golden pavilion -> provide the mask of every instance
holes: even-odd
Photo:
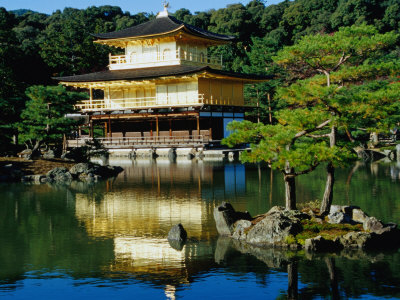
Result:
[[[90,98],[76,105],[80,114],[85,116],[89,129],[89,138],[93,136],[93,127],[103,127],[105,139],[120,148],[139,146],[149,143],[161,147],[204,146],[230,135],[225,126],[233,120],[244,120],[245,111],[249,109],[244,100],[244,85],[266,81],[266,77],[224,71],[222,57],[210,56],[208,47],[231,43],[236,37],[213,33],[184,23],[169,15],[166,5],[155,19],[139,25],[115,32],[94,34],[97,43],[124,49],[124,55],[109,55],[109,70],[81,75],[55,78],[63,85],[89,90]]]

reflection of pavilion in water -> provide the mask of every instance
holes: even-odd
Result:
[[[143,160],[135,160],[132,167],[132,160],[127,161],[131,167],[127,168],[120,178],[126,183],[133,184],[150,185],[160,193],[161,187],[165,190],[173,186],[176,187],[175,192],[184,192],[189,188],[194,191],[197,188],[199,194],[203,199],[210,200],[227,196],[246,194],[246,185],[245,166],[241,164],[226,164],[221,161],[215,162],[200,161],[183,159],[176,163],[172,163],[167,159],[157,159],[156,164],[153,160]]]
[[[78,219],[85,227],[89,235],[95,238],[112,238],[114,242],[114,250],[115,260],[109,268],[114,272],[125,272],[168,284],[169,297],[173,298],[174,286],[184,283],[189,283],[192,275],[205,268],[210,268],[210,257],[213,257],[213,248],[209,241],[217,235],[212,215],[216,203],[224,200],[214,196],[220,193],[236,193],[240,191],[245,192],[244,167],[209,165],[202,163],[187,162],[180,164],[159,161],[155,164],[148,161],[136,161],[132,167],[127,169],[115,182],[111,182],[107,185],[100,201],[95,201],[91,195],[80,193],[76,194],[76,215]],[[169,230],[174,224],[182,223],[191,239],[195,239],[199,242],[190,242],[180,251],[171,247],[166,238]],[[204,257],[208,262],[202,266],[201,262]]]

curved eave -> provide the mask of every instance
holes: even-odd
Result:
[[[210,44],[218,45],[227,44],[232,42],[237,38],[233,36],[226,36],[226,38],[211,37],[194,31],[190,28],[182,24],[177,28],[173,30],[156,34],[144,35],[128,37],[114,38],[107,38],[101,37],[95,34],[90,34],[94,37],[98,39],[93,42],[103,44],[113,44],[121,42],[123,43],[131,41],[140,40],[154,39],[171,36],[178,35],[183,32],[198,39],[206,40],[210,42]]]
[[[102,85],[117,84],[123,85],[132,82],[140,82],[154,80],[162,80],[177,79],[185,77],[193,77],[215,79],[220,79],[234,81],[241,81],[246,84],[265,82],[273,78],[272,76],[263,76],[235,73],[213,69],[209,67],[175,66],[173,67],[164,67],[129,70],[106,71],[75,76],[61,77],[55,77],[54,80],[58,80],[61,84],[70,86],[81,87],[98,86]]]
[[[162,36],[169,36],[173,34],[174,33],[178,32],[184,27],[186,26],[182,25],[181,26],[175,29],[170,31],[157,34],[145,35],[129,37],[115,38],[102,38],[94,34],[90,34],[93,36],[97,38],[99,38],[93,42],[100,43],[105,43],[109,41],[112,42],[117,42],[119,41],[126,42],[135,40],[152,39],[158,38]]]

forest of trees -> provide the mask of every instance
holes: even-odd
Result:
[[[27,101],[33,101],[28,97],[32,92],[32,86],[58,84],[50,77],[57,76],[64,76],[104,70],[108,63],[108,53],[118,53],[117,49],[93,43],[92,33],[108,32],[122,29],[142,23],[156,17],[147,13],[130,14],[115,6],[92,7],[85,9],[66,8],[50,15],[26,10],[9,11],[0,7],[0,72],[2,80],[0,82],[0,108],[3,113],[0,123],[1,151],[8,150],[13,138],[20,129]],[[215,48],[211,50],[223,56],[225,69],[230,71],[268,75],[274,75],[275,79],[267,83],[252,86],[246,89],[246,101],[260,104],[266,108],[268,94],[274,99],[275,89],[298,78],[273,61],[273,57],[285,46],[291,46],[305,36],[311,34],[328,34],[336,32],[340,27],[361,24],[373,25],[379,33],[400,32],[400,0],[286,0],[276,5],[268,5],[267,1],[253,0],[246,5],[233,4],[221,9],[194,13],[184,8],[178,10],[174,13],[175,17],[187,23],[221,34],[229,34],[237,36],[237,42]],[[389,57],[399,57],[400,49],[398,43],[384,53]],[[272,113],[280,108],[280,101],[272,101]],[[270,122],[267,109],[261,119],[266,122]],[[26,92],[29,87],[31,92]]]

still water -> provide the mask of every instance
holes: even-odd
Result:
[[[143,160],[110,160],[111,164],[121,165],[126,170],[116,178],[89,186],[82,183],[74,183],[68,186],[32,185],[16,184],[0,186],[0,299],[7,299],[189,299],[241,299],[245,298],[282,299],[350,299],[400,298],[400,254],[398,250],[377,253],[349,252],[327,256],[311,256],[302,252],[292,252],[245,247],[228,239],[218,238],[212,215],[213,208],[223,201],[230,201],[237,210],[247,210],[253,215],[262,213],[275,205],[282,205],[284,192],[281,174],[264,167],[231,163],[181,160],[176,163],[158,159],[157,161]],[[335,191],[335,204],[357,205],[386,222],[400,222],[400,166],[394,163],[372,164],[358,163],[349,168],[338,170]],[[322,198],[325,172],[322,167],[312,174],[298,178],[297,185],[299,203]],[[188,233],[189,241],[181,251],[172,248],[166,239],[169,229],[177,223],[182,223]]]

